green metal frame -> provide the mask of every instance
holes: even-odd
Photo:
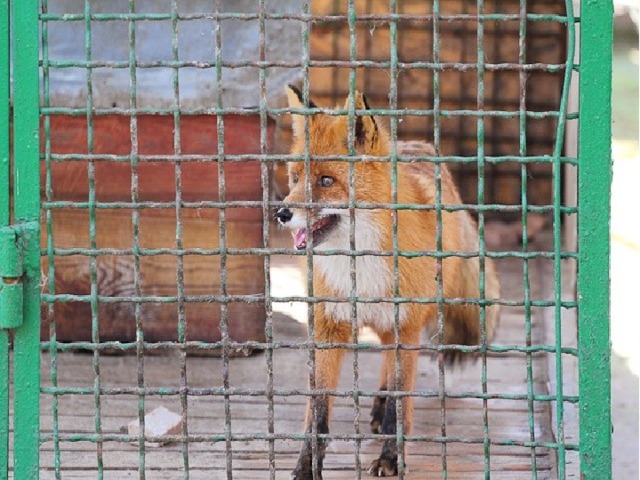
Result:
[[[583,3],[580,27],[580,89],[579,112],[581,120],[579,126],[578,245],[579,257],[577,290],[579,314],[579,351],[580,443],[581,473],[585,479],[610,479],[612,475],[611,436],[611,382],[609,310],[610,294],[610,242],[609,238],[611,177],[611,92],[613,25],[613,5],[611,0],[591,1]]]
[[[8,478],[8,422],[10,365],[13,365],[13,422],[14,478],[29,480],[38,478],[40,436],[39,431],[40,359],[39,345],[40,323],[40,245],[39,228],[40,206],[39,159],[39,41],[38,1],[1,1],[0,6],[0,182],[0,234],[3,250],[0,255],[0,362],[0,480]],[[15,80],[11,93],[9,74],[11,66]],[[13,346],[13,362],[10,361],[10,340]],[[13,178],[13,198],[10,200],[10,186]],[[9,146],[13,136],[13,151]],[[16,108],[10,109],[11,99]]]
[[[10,196],[9,189],[10,167],[9,163],[10,155],[9,135],[10,131],[9,117],[10,113],[9,108],[10,83],[9,72],[9,27],[8,0],[0,0],[0,150],[0,228],[8,226],[10,222]],[[4,480],[8,477],[9,443],[9,331],[0,327],[0,479]]]
[[[209,253],[221,255],[222,271],[228,254],[264,254],[267,310],[272,309],[269,288],[269,254],[290,253],[287,249],[268,249],[268,225],[271,205],[267,193],[268,157],[265,140],[267,115],[289,113],[288,109],[268,108],[263,95],[258,109],[223,108],[220,93],[214,108],[185,111],[177,103],[168,109],[136,109],[136,68],[171,67],[176,99],[179,91],[179,69],[190,65],[179,61],[175,33],[179,19],[177,0],[173,0],[170,14],[137,14],[132,6],[129,14],[92,14],[87,0],[84,13],[61,16],[44,11],[38,19],[39,1],[0,0],[0,247],[0,440],[0,480],[9,479],[9,404],[12,377],[14,409],[14,479],[37,479],[39,466],[39,395],[52,393],[55,413],[58,389],[52,372],[53,387],[40,391],[40,231],[39,115],[44,115],[45,151],[49,152],[49,114],[85,115],[89,126],[88,154],[68,157],[93,160],[92,128],[94,116],[116,113],[130,116],[132,135],[137,129],[137,113],[172,114],[175,123],[176,191],[181,192],[180,161],[201,160],[180,154],[180,116],[201,113],[218,114],[220,199],[209,206],[222,209],[235,206],[256,206],[263,209],[264,247],[239,250],[227,248],[225,233],[221,232],[220,249]],[[478,156],[435,158],[438,185],[441,162],[477,163],[479,173],[488,164],[504,162],[521,163],[523,224],[526,228],[526,213],[553,211],[554,252],[529,252],[525,238],[522,252],[486,252],[481,240],[480,257],[498,258],[505,256],[522,258],[524,282],[529,285],[528,260],[545,255],[553,259],[556,285],[554,301],[531,300],[525,287],[525,334],[531,336],[531,307],[553,306],[555,310],[555,344],[534,347],[485,346],[483,352],[521,351],[527,355],[527,379],[532,383],[531,355],[541,350],[555,356],[558,389],[550,395],[534,394],[530,387],[525,397],[532,406],[534,401],[556,401],[556,442],[550,446],[558,451],[558,477],[565,478],[566,451],[578,448],[565,442],[563,403],[579,404],[581,474],[585,479],[610,480],[612,469],[611,448],[609,310],[609,208],[611,173],[610,156],[612,11],[612,0],[583,0],[580,17],[573,18],[572,1],[566,0],[567,16],[527,14],[525,0],[520,0],[520,20],[566,22],[569,42],[567,64],[548,67],[553,70],[566,67],[562,103],[558,112],[529,112],[524,104],[515,112],[483,110],[485,57],[477,55],[478,110],[441,110],[439,95],[439,0],[434,0],[434,64],[414,64],[434,71],[434,105],[432,110],[397,111],[397,84],[392,81],[390,109],[373,110],[373,114],[390,117],[392,133],[397,131],[398,114],[477,117]],[[87,88],[91,88],[91,69],[103,65],[91,58],[91,22],[122,20],[129,22],[129,61],[109,63],[110,67],[131,69],[131,109],[94,109],[90,93],[86,108],[50,107],[48,96],[48,69],[76,67],[87,69]],[[261,202],[227,202],[224,196],[224,162],[245,161],[245,156],[224,153],[224,126],[221,114],[259,114],[262,127],[261,154],[264,194]],[[577,256],[561,248],[561,214],[578,213],[578,293],[579,348],[565,347],[560,336],[562,309],[574,307],[576,303],[562,300],[560,286],[561,260]],[[40,108],[39,57],[40,20],[45,33],[49,20],[85,22],[85,61],[48,60],[47,44],[43,41],[44,103]],[[158,19],[171,20],[174,32],[172,61],[147,64],[135,61],[135,21]],[[488,157],[482,149],[485,119],[492,117],[520,119],[520,156]],[[552,155],[527,156],[525,135],[527,119],[558,116],[557,145]],[[527,162],[547,162],[553,164],[553,205],[545,206],[527,205]],[[578,209],[561,205],[561,169],[564,164],[577,165],[579,176]],[[439,218],[443,211],[474,210],[480,215],[480,238],[484,238],[484,212],[508,210],[503,206],[484,203],[484,179],[479,179],[477,205],[434,205]],[[579,355],[579,397],[565,395],[562,388],[563,354]],[[577,160],[560,156],[566,120],[579,118],[579,152]],[[309,59],[309,2],[305,2],[301,18],[304,22],[303,94],[309,96],[309,68],[323,64]],[[96,396],[96,441],[102,442],[98,348],[93,349],[96,383],[90,388],[66,389]],[[356,90],[355,2],[348,1],[348,18],[351,41],[349,87]],[[503,398],[486,392],[486,359],[483,355],[481,396],[485,404],[485,478],[489,478],[489,451],[492,441],[487,433],[486,399]],[[573,71],[579,73],[579,112],[567,112],[568,89]],[[396,77],[399,66],[396,42],[397,22],[390,22],[391,58],[382,64]],[[102,344],[98,338],[97,304],[107,300],[95,291],[80,299],[91,303],[94,334],[90,345]],[[134,188],[132,204],[175,209],[179,219],[181,209],[191,207],[178,195],[175,202],[139,202]],[[278,20],[286,15],[265,13],[265,0],[260,0],[261,62],[265,63],[264,19]],[[121,208],[121,204],[97,202],[94,196],[76,205],[89,210],[95,224],[96,209]],[[483,51],[484,20],[501,20],[501,14],[482,14],[484,1],[479,0],[478,50]],[[176,298],[163,297],[154,300],[180,304],[180,339],[184,340],[184,304],[189,301],[181,288]],[[134,151],[131,155],[113,156],[112,162],[131,162],[135,181],[138,162],[150,160]],[[225,64],[220,57],[221,36],[217,27],[215,68],[219,79],[223,68],[243,65]],[[351,197],[346,207],[404,209],[426,207],[413,205],[360,205]],[[108,346],[136,351],[141,363],[146,344],[141,336],[135,343]],[[277,343],[273,342],[269,314],[265,349],[269,366]],[[94,243],[80,254],[92,254],[92,286],[96,283],[95,254],[101,252]],[[230,342],[223,322],[223,341],[213,347],[222,347],[227,368]],[[459,252],[442,252],[441,228],[437,233],[438,251],[431,254],[439,260]],[[75,347],[56,344],[55,339],[43,346],[53,354]],[[232,440],[230,418],[227,414],[224,441],[230,453]],[[141,470],[145,466],[144,433],[133,439],[139,443]],[[55,466],[59,475],[59,437],[54,420]],[[351,104],[347,110],[334,109],[331,114],[349,114],[352,125],[358,113]],[[580,33],[580,65],[573,65],[577,29]],[[309,298],[290,298],[309,302],[310,312],[316,300],[309,275]],[[138,402],[139,422],[144,423],[145,396],[141,393]],[[225,375],[224,400],[227,413],[230,401],[229,380]],[[136,257],[160,252],[135,245]],[[56,301],[50,267],[50,294],[43,296],[46,302]],[[352,137],[350,155],[327,158],[355,162]],[[437,299],[416,299],[423,302],[448,303],[439,290]],[[527,22],[520,21],[519,39],[524,43]],[[310,163],[308,150],[304,155],[284,158]],[[398,257],[410,255],[395,248],[392,256],[397,269]],[[271,400],[269,434],[274,435],[273,404]],[[48,200],[46,214],[63,204]],[[403,161],[394,143],[393,165]],[[46,158],[64,162],[68,156],[47,154]],[[188,468],[188,443],[183,443],[184,465]],[[438,145],[441,133],[437,119],[434,142]],[[229,300],[225,290],[210,300]],[[260,67],[260,81],[264,90],[266,70]],[[246,18],[240,14],[227,13],[219,18]],[[399,424],[398,443],[407,441]],[[307,265],[312,269],[312,254],[306,251]],[[97,469],[102,476],[102,459],[98,453]],[[357,309],[354,284],[351,308]],[[526,63],[525,51],[521,49],[519,63]],[[531,446],[541,445],[531,432]],[[396,311],[405,299],[395,297]],[[521,68],[521,83],[526,82],[526,71]],[[522,302],[502,301],[502,305],[518,305]],[[476,346],[457,349],[477,352]],[[353,390],[358,390],[357,367]],[[269,377],[269,388],[273,394],[273,378]],[[534,432],[532,416],[527,427]],[[442,453],[446,453],[447,443],[442,441]],[[531,453],[534,475],[536,458]],[[11,90],[10,69],[15,80]],[[179,222],[177,238],[182,241]],[[447,469],[443,454],[443,473]],[[231,471],[231,456],[226,467]]]

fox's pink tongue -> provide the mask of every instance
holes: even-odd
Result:
[[[307,232],[306,228],[304,228],[297,230],[293,235],[295,248],[300,250],[306,248],[307,240]]]

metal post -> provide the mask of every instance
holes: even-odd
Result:
[[[39,47],[38,1],[13,1],[12,5],[11,18],[13,26],[13,70],[14,79],[13,102],[13,137],[20,140],[14,142],[14,223],[22,228],[23,265],[24,273],[22,280],[24,301],[22,326],[14,330],[14,478],[28,480],[37,479],[39,475],[39,417],[40,351],[39,346],[40,324],[39,284],[40,278],[40,258],[39,217],[40,213],[39,148]]]
[[[10,225],[9,183],[10,171],[9,165],[10,153],[9,139],[10,131],[10,116],[9,103],[10,99],[9,58],[9,7],[8,0],[0,0],[0,228]],[[9,330],[0,329],[0,480],[8,479],[9,433]]]
[[[579,332],[580,448],[582,478],[589,480],[610,479],[612,474],[611,451],[611,389],[609,308],[610,292],[609,270],[610,248],[609,237],[611,170],[611,83],[613,28],[612,22],[613,8],[611,0],[593,0],[581,6],[580,44],[579,152],[579,187],[578,240],[579,262],[578,278]]]

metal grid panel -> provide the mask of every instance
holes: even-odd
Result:
[[[179,443],[180,466],[173,465],[183,478],[199,478],[194,460],[201,446],[224,444],[225,463],[216,470],[227,478],[242,478],[243,442],[266,441],[266,467],[260,478],[277,478],[282,468],[278,458],[280,441],[310,441],[314,468],[327,439],[355,445],[348,476],[361,478],[366,441],[394,437],[399,448],[399,477],[406,477],[404,445],[438,445],[441,478],[457,475],[450,451],[457,445],[482,445],[482,478],[494,476],[492,451],[502,446],[516,446],[529,455],[532,478],[544,478],[550,472],[538,469],[539,451],[554,452],[556,477],[566,479],[572,453],[582,453],[584,471],[600,479],[610,467],[605,435],[582,449],[573,438],[565,438],[565,409],[580,403],[585,440],[596,434],[588,423],[593,411],[608,418],[603,408],[609,398],[599,398],[592,382],[581,383],[595,399],[593,408],[583,396],[564,393],[564,357],[581,358],[581,381],[591,365],[602,371],[604,346],[592,357],[583,341],[580,350],[560,334],[566,311],[576,311],[577,302],[563,295],[563,263],[586,265],[584,253],[596,248],[585,243],[587,227],[582,225],[580,254],[562,246],[561,216],[588,213],[581,197],[579,208],[563,204],[561,168],[576,168],[579,160],[561,155],[565,123],[579,114],[567,111],[569,81],[574,70],[575,22],[571,3],[566,4],[567,16],[527,13],[526,2],[519,2],[519,14],[485,13],[483,0],[476,2],[476,64],[441,62],[441,28],[450,17],[441,13],[442,2],[435,0],[431,16],[433,63],[400,62],[398,55],[399,31],[408,14],[399,15],[400,2],[390,1],[389,13],[373,19],[389,24],[389,61],[359,61],[356,24],[363,19],[354,0],[347,2],[345,14],[316,19],[306,1],[298,14],[274,12],[261,0],[252,13],[231,12],[219,1],[210,13],[184,12],[176,0],[165,5],[166,11],[146,11],[134,0],[130,0],[122,12],[95,12],[93,3],[87,0],[79,11],[61,11],[52,0],[41,1],[43,162],[45,174],[43,207],[46,232],[43,265],[47,278],[42,298],[49,338],[40,345],[48,355],[49,377],[40,390],[50,412],[51,429],[40,432],[40,442],[53,444],[52,465],[42,466],[56,478],[66,478],[73,445],[87,442],[96,446],[90,476],[110,477],[104,454],[114,445],[136,444],[137,460],[131,467],[139,478],[152,478],[156,460],[144,432],[145,416],[154,400],[177,399],[183,417],[179,433],[150,440],[169,440]],[[303,163],[308,180],[312,162],[348,162],[349,197],[347,203],[325,205],[355,211],[389,209],[394,233],[391,251],[357,251],[355,212],[349,218],[349,251],[314,251],[310,241],[304,252],[276,246],[270,225],[274,208],[322,206],[312,201],[312,184],[307,180],[305,202],[294,204],[270,200],[271,165],[283,159]],[[561,104],[548,111],[529,111],[525,93],[530,68],[525,41],[529,22],[550,21],[566,26],[569,43],[566,64],[534,67],[565,70]],[[355,127],[357,119],[370,113],[389,119],[392,153],[381,161],[392,165],[391,203],[362,203],[355,198],[355,166],[364,159],[356,151]],[[271,105],[267,85],[270,68],[283,67],[302,72],[302,96],[307,105],[310,98],[310,68],[336,66],[348,68],[349,100],[345,108],[305,108],[298,111]],[[317,304],[348,303],[353,321],[364,305],[383,302],[394,305],[394,342],[390,347],[363,342],[354,320],[349,343],[317,343],[313,309]],[[475,120],[477,149],[472,155],[404,155],[397,141],[400,121],[406,114],[431,118],[436,151],[443,140],[441,120],[458,117]],[[393,391],[368,388],[362,374],[367,352],[394,353],[396,383],[401,384],[401,358],[405,351],[431,352],[437,358],[437,388]],[[352,432],[320,434],[316,407],[308,434],[278,426],[276,411],[289,399],[310,398],[313,403],[328,395],[352,400]],[[310,114],[348,115],[348,155],[315,156],[311,154]],[[433,205],[398,203],[398,169],[407,162],[434,163],[436,199]],[[443,345],[445,305],[479,305],[482,337],[479,346]],[[349,255],[351,289],[348,298],[314,296],[314,257]],[[349,62],[310,59],[310,34],[316,21],[344,22],[349,32]],[[399,215],[414,210],[434,211],[437,220],[434,251],[401,251],[398,237]],[[399,345],[401,307],[407,304],[437,304],[437,342]],[[274,155],[269,148],[268,118],[293,113],[305,115],[305,147],[303,155]],[[405,259],[431,256],[436,261],[437,292],[433,298],[402,297],[398,266]],[[477,298],[448,298],[444,295],[442,262],[449,258],[479,258],[480,284]],[[361,256],[391,258],[394,288],[392,297],[358,297],[356,265]],[[485,27],[487,22],[518,21],[518,63],[497,66],[485,60]],[[521,261],[522,298],[487,298],[485,291],[485,260]],[[486,168],[503,162],[520,164],[520,206],[486,202]],[[477,253],[444,249],[443,213],[469,211],[477,215],[480,242]],[[475,109],[451,110],[442,107],[441,93],[444,72],[468,68],[476,72],[477,97]],[[316,354],[338,348],[352,352],[352,382],[349,388],[327,389],[316,383]],[[487,345],[485,309],[493,304],[522,311],[524,341]],[[448,204],[442,202],[442,171],[448,165],[475,165],[478,175],[476,203]],[[512,354],[524,356],[526,367],[526,392],[491,392],[488,376],[488,360]],[[271,272],[275,256],[303,257],[306,265],[307,295],[273,296]],[[517,71],[521,95],[518,110],[485,109],[487,73],[497,68]],[[301,30],[302,56],[298,63],[267,60],[267,23],[292,22]],[[491,434],[491,408],[495,401],[526,401],[528,417],[525,438],[497,438]],[[519,215],[523,229],[522,245],[511,251],[493,251],[485,245],[486,213]],[[223,22],[258,23],[257,60],[228,60],[223,57]],[[398,74],[417,67],[432,73],[432,108],[398,108]],[[258,75],[259,104],[251,108],[225,105],[222,83],[227,71],[252,67]],[[354,102],[357,78],[375,67],[388,70],[390,77],[389,106],[359,111]],[[403,430],[401,397],[437,400],[440,430],[408,435]],[[308,328],[306,340],[279,340],[274,333],[274,304],[303,301],[307,306]],[[444,352],[476,353],[480,358],[479,386],[453,392],[448,388]],[[105,68],[128,71],[128,105],[96,108],[95,70]],[[487,156],[486,122],[496,118],[514,118],[520,126],[518,155]],[[182,107],[183,69],[213,70],[217,87],[212,104],[191,108]],[[139,107],[139,73],[146,68],[170,71],[171,106]],[[228,275],[235,257],[261,256],[265,289],[258,294],[236,293]],[[361,409],[375,398],[395,399],[396,419],[395,433],[381,436],[362,432]],[[202,19],[212,24],[213,56],[194,60],[181,59],[180,29]],[[85,76],[85,106],[56,105],[51,96],[54,71],[75,69]],[[171,25],[170,59],[139,60],[140,25],[157,22]],[[127,60],[96,59],[95,25],[115,25],[118,21],[127,25]],[[187,154],[185,116],[215,115],[216,152]],[[234,304],[258,305],[265,310],[264,340],[237,341],[232,334]],[[482,436],[450,433],[450,399],[482,402]],[[83,58],[49,58],[49,30],[63,25],[79,25],[84,37]],[[89,339],[59,341],[57,309],[66,304],[88,305]],[[277,353],[305,350],[311,389],[277,383]],[[217,247],[192,246],[185,231],[190,212],[201,208],[217,211]],[[145,115],[168,117],[172,126],[172,152],[151,154],[143,149],[141,130]],[[219,341],[191,339],[189,306],[209,303],[220,305]],[[53,142],[55,116],[86,118],[85,145],[77,151],[57,152]],[[227,135],[232,115],[255,118],[259,126],[258,152],[232,154]],[[175,261],[175,294],[155,293],[147,288],[143,274],[145,260],[168,256]],[[256,200],[230,199],[231,166],[259,161],[260,193]],[[129,153],[106,153],[97,143],[100,117],[127,117]],[[214,163],[216,199],[188,200],[184,192],[188,165]],[[129,304],[136,337],[132,342],[101,338],[101,325],[110,321],[101,307]],[[192,292],[188,288],[186,263],[193,257],[216,259],[220,291]],[[54,171],[57,165],[86,164],[87,198],[60,199]],[[236,209],[259,209],[261,237],[258,245],[234,247],[230,227]],[[554,151],[541,155],[528,155],[527,121],[544,117],[558,118]],[[165,162],[173,167],[174,199],[145,197],[143,165]],[[99,198],[100,165],[130,167],[130,200]],[[132,285],[119,294],[101,293],[104,260],[109,257],[133,259]],[[187,353],[192,350],[221,354],[219,383],[195,388]],[[120,211],[130,216],[131,247],[112,246],[99,240],[101,214]],[[233,352],[247,348],[264,353],[263,387],[244,386],[234,366]],[[168,305],[175,310],[175,339],[147,340],[146,305]],[[528,204],[528,170],[533,164],[551,164],[553,200],[549,205]],[[163,245],[145,246],[141,240],[145,212],[172,212],[176,227]],[[88,293],[58,291],[61,258],[82,258],[88,265]],[[132,383],[114,387],[104,380],[105,353],[135,353],[135,370]],[[552,213],[552,247],[532,251],[527,239],[527,216],[534,211]],[[57,215],[69,211],[86,213],[87,236],[71,246],[58,243]],[[155,362],[152,352],[176,352],[179,384],[150,384],[146,366]],[[92,397],[94,418],[92,431],[74,430],[60,412],[62,402]],[[138,436],[115,431],[104,409],[112,400],[133,405],[141,428]],[[201,432],[189,408],[196,399],[222,406],[224,424],[220,433]],[[530,265],[542,259],[553,263],[553,298],[534,298]],[[534,362],[539,357],[555,359],[555,391],[539,393],[534,388]],[[90,354],[90,384],[69,382],[63,364],[77,351]],[[266,402],[266,421],[257,428],[243,426],[235,412],[247,398]],[[534,339],[534,310],[552,309],[552,341]],[[554,437],[542,439],[535,431],[539,405],[555,410]],[[25,471],[34,465],[33,455],[15,460],[15,478],[32,478]],[[16,388],[15,417],[30,404],[25,400],[29,387]],[[583,200],[600,212],[606,205],[608,190]],[[27,434],[19,446],[20,425],[16,423],[16,450],[33,452]],[[29,361],[16,362],[15,377],[25,379]],[[37,337],[23,328],[15,335],[17,361],[22,336]],[[580,315],[596,315],[595,308],[582,302]],[[29,102],[18,87],[14,93],[14,104]],[[16,217],[28,219],[31,214],[16,202]],[[601,463],[590,464],[591,448],[604,456]],[[590,338],[599,329],[580,319]],[[581,291],[591,294],[588,278],[581,276]],[[581,181],[587,181],[590,170],[581,164]],[[26,137],[16,120],[14,136]],[[36,25],[31,17],[17,15],[25,24]],[[14,78],[30,76],[15,66]],[[594,148],[605,145],[596,135]]]

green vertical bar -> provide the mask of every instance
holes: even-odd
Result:
[[[523,68],[519,73],[519,156],[524,160],[527,155],[527,123],[526,110],[527,74]],[[527,352],[526,359],[527,400],[529,439],[532,443],[536,441],[534,390],[533,356],[531,352]],[[531,285],[528,259],[523,259],[523,275],[525,338],[526,345],[532,345],[532,328]],[[522,251],[526,253],[529,249],[527,228],[528,220],[528,177],[529,171],[527,163],[521,163],[521,171],[522,239]],[[518,61],[519,65],[526,65],[527,53],[526,43],[527,33],[527,0],[519,0],[519,50]],[[536,447],[531,447],[531,458],[532,480],[538,480]]]
[[[38,0],[12,2],[12,9],[14,32],[13,58],[14,68],[14,128],[15,148],[14,152],[15,172],[14,199],[15,222],[38,220],[39,216],[39,70],[38,62],[39,58]]]
[[[10,173],[9,166],[9,134],[10,130],[9,119],[10,112],[9,107],[10,96],[9,59],[9,11],[8,0],[0,0],[0,227],[9,225],[10,218],[9,191],[9,177]]]
[[[25,254],[23,260],[25,275],[23,280],[24,304],[23,325],[14,331],[14,478],[22,480],[38,479],[39,462],[39,394],[40,378],[39,331],[40,327],[39,296],[40,264],[39,237],[39,67],[39,51],[38,0],[12,2],[13,39],[14,109],[14,222],[25,226],[24,235]]]
[[[10,113],[9,108],[10,83],[9,76],[9,11],[8,0],[0,0],[0,227],[8,225],[10,220],[9,187],[9,117]],[[9,336],[7,330],[0,329],[0,480],[6,480],[8,476],[8,464],[9,408]]]
[[[58,389],[58,360],[57,325],[55,319],[55,309],[54,302],[50,301],[47,305],[46,321],[49,325],[49,334],[50,382],[53,389]],[[42,51],[42,108],[51,107],[50,90],[49,35],[49,24],[48,20],[42,20],[41,27]],[[44,136],[43,146],[46,175],[44,190],[46,201],[50,202],[54,200],[53,188],[51,146],[51,115],[44,115],[42,121],[42,132]],[[53,443],[53,473],[55,480],[61,480],[61,469],[59,395],[54,392],[51,396],[51,411]],[[53,213],[51,209],[47,209],[45,213],[46,231],[46,241],[47,281],[46,292],[50,295],[55,294],[55,276],[56,272],[54,255],[53,226]],[[49,13],[49,0],[41,0],[41,11],[43,15]]]
[[[440,73],[439,69],[433,69],[433,142],[437,155],[441,153],[441,90]],[[442,163],[436,162],[434,168],[435,183],[436,249],[438,253],[443,252],[442,232],[443,228],[442,215]],[[444,355],[438,354],[438,386],[440,418],[440,434],[443,438],[447,438],[446,391],[446,376]],[[436,261],[437,307],[437,345],[444,345],[444,289],[442,273],[442,259],[438,257]],[[441,63],[441,39],[440,0],[433,0],[433,60],[436,65]],[[447,442],[441,442],[440,451],[442,473],[441,478],[445,480],[449,477],[447,458],[448,447]]]
[[[274,371],[273,359],[274,355],[273,316],[273,306],[271,280],[271,256],[268,252],[263,258],[264,278],[264,302],[266,318],[265,325],[265,341],[267,345],[265,353],[267,379],[266,384],[267,418],[267,432],[272,436],[275,432]],[[270,203],[270,195],[271,189],[269,179],[271,165],[270,161],[261,163],[262,211],[262,247],[269,250],[272,246],[270,238],[270,228],[273,209]],[[266,81],[268,70],[260,67],[259,73],[260,99],[259,107],[260,123],[260,155],[268,155],[268,139],[267,92]],[[259,0],[258,4],[259,20],[259,39],[258,48],[260,61],[266,61],[266,15],[267,11],[266,0]],[[276,480],[276,468],[275,459],[276,453],[275,440],[271,439],[268,443],[269,480]]]
[[[609,480],[612,474],[611,453],[610,375],[609,298],[610,291],[609,272],[609,240],[611,161],[611,109],[612,23],[613,6],[611,0],[591,0],[582,4],[581,21],[579,121],[579,190],[578,235],[579,265],[578,282],[579,336],[580,439],[581,477],[586,480]]]
[[[97,347],[93,352],[92,360],[94,415],[94,429],[97,437],[96,446],[96,479],[102,480],[104,476],[103,450],[105,446],[103,442],[100,363],[100,351]],[[91,326],[91,342],[97,346],[100,342],[98,290],[97,256],[93,255],[89,260],[90,296]],[[95,161],[90,159],[87,164],[88,189],[89,239],[89,247],[94,251],[97,247],[96,235],[97,229]],[[87,145],[87,153],[90,155],[94,154],[94,122],[93,87],[92,81],[93,69],[88,65],[85,72],[87,94],[86,99]],[[92,53],[92,39],[91,4],[90,0],[85,0],[83,5],[84,11],[84,54],[87,65],[93,60]],[[140,423],[140,431],[144,433],[144,422]],[[145,479],[141,476],[141,480]]]
[[[477,80],[478,84],[477,97],[477,109],[479,113],[485,110],[485,62],[486,58],[485,51],[485,26],[483,17],[485,12],[484,0],[477,0],[478,23],[477,28]],[[480,115],[477,120],[477,173],[478,177],[477,188],[477,206],[485,205],[485,123],[484,116]],[[479,283],[478,298],[483,302],[486,298],[485,276],[486,272],[485,265],[486,246],[485,237],[485,220],[483,210],[478,210],[478,230],[479,240],[478,247],[479,269]],[[482,410],[483,414],[484,480],[489,480],[491,475],[491,448],[489,430],[489,408],[487,399],[485,397]],[[481,388],[484,395],[488,393],[487,379],[486,330],[486,309],[485,304],[481,303],[479,313],[482,351],[481,360]]]
[[[133,284],[136,297],[141,297],[140,252],[140,211],[137,205],[139,201],[139,159],[137,87],[136,26],[135,18],[131,17],[128,23],[129,92],[129,107],[133,113],[130,118],[129,127],[131,149],[130,153],[131,173],[131,199],[134,206],[131,212],[133,236],[132,240],[133,252]],[[136,368],[137,386],[139,390],[137,406],[139,429],[137,442],[139,458],[138,462],[139,480],[146,480],[146,464],[145,433],[146,429],[145,416],[146,392],[145,394],[144,333],[142,326],[142,305],[137,301],[134,306],[134,314],[136,330]],[[135,0],[128,0],[128,11],[131,16],[136,15],[136,7]],[[95,321],[96,328],[94,341],[99,344],[97,316],[97,290],[96,288]],[[100,384],[96,383],[96,420],[102,417],[98,414]],[[96,352],[94,374],[97,383],[99,380],[99,359]],[[98,460],[99,478],[103,479],[103,463],[101,455]],[[88,123],[93,133],[93,115]],[[86,0],[86,8],[90,10],[90,1]],[[87,45],[87,54],[90,54],[90,41]],[[92,88],[91,83],[88,79],[87,88]],[[88,101],[92,101],[92,96],[88,96]],[[89,147],[93,150],[93,144]]]

